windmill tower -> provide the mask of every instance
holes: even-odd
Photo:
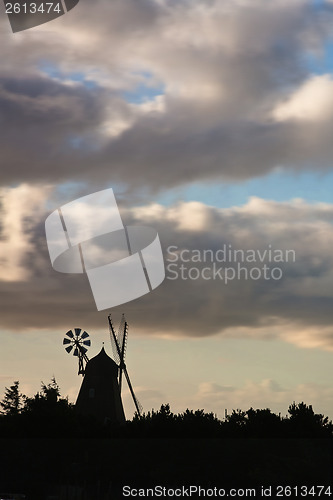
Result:
[[[118,384],[118,368],[115,362],[110,358],[102,347],[98,355],[88,361],[85,368],[83,381],[76,402],[76,409],[78,413],[88,416],[92,416],[104,423],[108,421],[122,423],[126,422]]]
[[[109,314],[108,320],[109,322],[111,342],[115,360],[111,359],[107,354],[103,346],[99,354],[89,360],[87,354],[87,349],[91,344],[88,333],[78,328],[68,331],[63,341],[66,351],[70,354],[73,350],[73,355],[78,357],[79,369],[78,373],[84,376],[80,390],[77,398],[76,405],[77,412],[83,415],[95,417],[98,420],[104,422],[108,421],[121,423],[125,423],[125,416],[122,403],[121,396],[122,373],[124,373],[137,411],[140,416],[142,408],[135,395],[130,381],[124,360],[126,350],[128,330],[128,325],[123,314],[117,336],[113,328],[111,317]]]

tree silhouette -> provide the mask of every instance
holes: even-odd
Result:
[[[44,397],[47,401],[56,403],[57,402],[59,397],[60,397],[60,390],[59,386],[56,381],[55,377],[53,376],[50,383],[46,386],[42,381],[42,393]]]
[[[3,399],[0,403],[1,409],[2,407],[1,413],[7,415],[13,416],[14,415],[18,415],[21,411],[23,403],[25,396],[19,392],[19,381],[14,381],[14,384],[9,388],[5,387],[5,394]]]
[[[281,434],[282,430],[282,422],[281,417],[271,412],[270,408],[262,409],[255,409],[251,408],[246,412],[247,420],[246,425],[248,434],[252,437],[277,437]]]
[[[32,398],[25,398],[25,402],[23,412],[43,416],[49,414],[53,417],[59,414],[66,412],[72,405],[68,402],[68,398],[60,398],[60,389],[56,381],[55,377],[52,377],[51,382],[47,385],[42,382],[41,385],[41,392],[37,392]]]
[[[311,405],[307,405],[303,402],[290,404],[288,411],[289,416],[282,418],[272,412],[269,408],[263,409],[235,410],[222,421],[213,413],[207,413],[202,409],[195,410],[186,409],[183,413],[175,414],[171,411],[170,404],[162,404],[158,411],[152,410],[140,416],[136,413],[133,419],[122,426],[111,423],[105,425],[91,418],[84,418],[75,411],[75,406],[60,395],[60,388],[53,376],[49,384],[41,383],[41,390],[32,397],[27,397],[19,392],[19,381],[15,381],[10,387],[5,389],[5,394],[0,404],[0,437],[18,436],[23,437],[61,437],[66,434],[68,429],[72,429],[72,437],[145,437],[168,438],[176,437],[195,438],[283,438],[333,438],[333,426],[328,417],[315,413]]]
[[[332,422],[321,414],[315,414],[311,405],[308,406],[303,402],[296,405],[295,402],[289,406],[288,411],[290,417],[288,420],[289,429],[296,437],[303,436],[301,437],[324,436],[332,436],[333,428]]]
[[[239,409],[233,410],[231,414],[226,416],[224,427],[225,433],[228,435],[241,437],[245,436],[246,432],[246,427],[248,419],[246,414],[247,413]]]
[[[190,436],[205,437],[212,437],[218,435],[221,429],[221,421],[211,412],[206,414],[203,409],[194,411],[192,410],[186,409],[186,411],[176,416],[179,429],[179,435],[182,437]]]

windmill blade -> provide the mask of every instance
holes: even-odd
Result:
[[[119,383],[118,381],[119,389],[120,394],[121,392],[122,382],[122,378],[123,366],[120,367],[119,376]]]
[[[69,330],[66,334],[68,337],[73,338],[74,336],[73,332],[71,331],[73,330]]]
[[[119,326],[117,340],[118,338],[118,345],[120,349],[120,364],[119,383],[119,389],[121,393],[122,381],[122,373],[125,367],[125,363],[124,362],[127,343],[128,327],[128,323],[126,322],[124,314],[123,313],[121,321]]]
[[[109,323],[110,337],[112,349],[114,357],[114,361],[119,365],[120,364],[121,352],[117,339],[113,326],[112,322],[111,315],[108,316]]]
[[[74,353],[73,354],[74,356],[78,356],[79,355],[79,351],[78,347],[75,347]]]
[[[73,345],[71,345],[67,347],[64,349],[68,352],[66,353],[70,353],[72,351],[73,347]]]
[[[121,340],[120,340],[118,335],[118,343],[121,349],[121,356],[120,354],[121,359],[121,363],[123,363],[125,358],[126,350],[127,346],[128,330],[128,323],[124,320],[122,328],[122,331]]]
[[[122,348],[125,332],[125,323],[126,323],[124,314],[122,314],[122,317],[119,325],[117,337],[118,344],[120,348],[121,353],[122,352]]]
[[[80,337],[79,336],[82,330],[79,328],[75,328],[74,331],[75,329],[75,333],[76,337]]]
[[[70,344],[72,341],[70,339],[64,338],[63,341],[63,345],[68,344]]]
[[[123,369],[127,383],[131,393],[134,403],[137,412],[140,417],[142,412],[143,411],[143,407],[142,406],[136,397],[133,390],[129,377],[125,364],[123,368]]]
[[[90,340],[86,340],[82,342],[84,345],[89,346],[91,345],[91,341]]]
[[[84,331],[81,336],[82,339],[84,339],[90,336],[89,335],[86,331]]]
[[[120,358],[117,346],[117,340],[113,337],[110,335],[112,349],[113,353],[114,360],[119,366],[120,362]]]

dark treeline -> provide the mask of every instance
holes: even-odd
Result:
[[[333,434],[333,424],[328,418],[314,412],[312,406],[303,402],[290,404],[286,418],[275,414],[269,409],[250,409],[246,411],[235,410],[223,420],[218,419],[213,413],[206,413],[202,410],[187,410],[183,413],[175,414],[171,411],[169,404],[162,405],[158,411],[152,411],[140,416],[136,414],[132,420],[121,426],[111,422],[101,423],[91,418],[83,417],[77,414],[74,405],[60,395],[59,387],[54,377],[48,385],[42,383],[41,390],[30,398],[20,393],[18,380],[6,390],[0,405],[0,438],[31,438],[41,438],[63,437],[71,428],[71,438],[87,437],[91,438],[106,437],[151,438],[273,438],[331,438]]]
[[[61,395],[57,382],[53,379],[48,385],[42,383],[41,390],[32,397],[27,397],[20,393],[18,381],[8,388],[0,404],[0,491],[22,492],[28,500],[63,499],[70,500],[105,500],[123,498],[122,489],[124,485],[140,488],[161,485],[173,488],[194,485],[210,488],[214,486],[225,488],[256,487],[258,492],[263,485],[330,485],[332,478],[332,423],[322,415],[315,414],[311,406],[301,403],[290,405],[287,417],[281,417],[266,409],[235,410],[223,420],[203,410],[189,410],[175,415],[167,403],[159,409],[134,418],[121,426],[111,422],[104,424],[77,414],[74,405]]]

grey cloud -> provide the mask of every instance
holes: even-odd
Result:
[[[332,242],[333,236],[331,220],[333,209],[331,205],[315,206],[297,202],[279,203],[255,199],[242,208],[220,210],[202,205],[182,204],[168,208],[160,207],[156,213],[154,207],[139,208],[122,210],[124,224],[145,225],[154,227],[159,233],[166,258],[174,258],[166,252],[170,245],[176,245],[179,249],[200,250],[210,249],[216,251],[229,244],[234,249],[257,249],[264,251],[270,244],[273,249],[294,249],[296,254],[296,262],[278,263],[263,262],[270,267],[281,267],[284,276],[279,280],[233,280],[226,285],[221,279],[172,280],[167,279],[153,292],[137,300],[113,309],[116,315],[125,311],[135,328],[147,334],[181,335],[198,337],[215,334],[242,336],[251,336],[269,339],[284,335],[287,328],[294,328],[295,333],[310,329],[324,347],[333,348],[333,332],[330,328],[333,272]],[[32,239],[35,248],[25,255],[25,266],[32,274],[29,281],[1,282],[2,307],[1,328],[22,331],[33,328],[67,329],[75,325],[90,330],[106,328],[106,311],[97,313],[86,277],[57,273],[52,270],[47,252],[42,220],[34,228]],[[194,209],[205,216],[201,228],[192,229]],[[203,268],[212,264],[189,261],[185,266]],[[253,264],[243,263],[243,267],[262,267],[263,263],[257,261]],[[234,263],[217,263],[217,267],[234,267]],[[85,313],[81,319],[83,309]]]
[[[241,6],[230,0],[222,6],[220,2],[181,2],[177,3],[127,0],[121,1],[90,3],[82,1],[71,13],[48,24],[49,31],[32,30],[28,33],[5,37],[0,52],[5,62],[0,71],[0,118],[3,132],[0,139],[2,183],[17,181],[57,181],[70,180],[88,182],[97,188],[110,180],[123,183],[132,190],[141,188],[157,190],[190,182],[217,178],[240,179],[264,175],[279,165],[295,169],[304,169],[316,164],[317,168],[329,168],[332,151],[331,133],[327,123],[274,122],[271,117],[271,110],[309,77],[304,60],[307,53],[322,46],[329,35],[332,9],[328,7],[312,7],[306,2],[295,5],[277,1],[273,6],[260,1],[251,6]],[[125,102],[123,93],[148,79],[165,88],[164,112],[144,112],[138,107]],[[128,124],[124,131],[107,138],[104,132],[106,123],[120,121]],[[85,82],[68,84],[74,73],[96,82],[93,88]],[[43,74],[44,61],[56,73],[56,77]]]

